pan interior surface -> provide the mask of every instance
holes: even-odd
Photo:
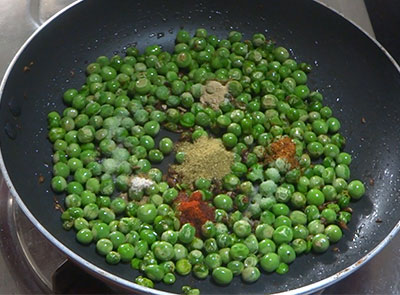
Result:
[[[223,0],[204,2],[190,0],[182,2],[151,1],[83,1],[56,18],[36,35],[21,54],[10,73],[2,94],[0,109],[0,140],[2,156],[9,176],[19,196],[38,222],[55,238],[76,254],[105,271],[132,282],[138,274],[129,264],[109,265],[96,253],[94,245],[84,247],[76,242],[74,232],[62,230],[59,211],[55,210],[55,201],[63,203],[64,196],[56,195],[50,190],[52,145],[47,140],[47,112],[63,109],[62,94],[67,88],[79,88],[85,81],[84,68],[100,55],[122,54],[127,47],[134,44],[141,50],[152,44],[158,44],[172,52],[176,32],[182,27],[192,33],[202,26],[222,39],[232,30],[243,32],[245,38],[251,38],[252,34],[260,32],[290,50],[297,60],[311,63],[314,68],[309,78],[310,88],[319,90],[342,124],[341,132],[347,140],[345,150],[353,154],[352,177],[363,180],[367,189],[366,195],[360,201],[350,204],[355,212],[343,239],[335,246],[337,251],[329,251],[322,255],[307,255],[298,257],[286,275],[263,274],[257,283],[249,285],[236,278],[226,287],[217,286],[209,279],[201,281],[189,276],[179,277],[174,285],[155,284],[157,289],[180,293],[182,285],[200,288],[203,293],[223,293],[240,294],[277,293],[302,287],[319,281],[342,271],[359,260],[378,245],[399,222],[400,201],[398,195],[400,188],[400,138],[398,128],[400,121],[400,106],[398,96],[400,92],[400,76],[395,66],[379,47],[357,28],[335,13],[312,1],[238,1],[228,7]],[[44,176],[45,182],[39,183],[39,176]]]

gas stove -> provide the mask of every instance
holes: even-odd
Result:
[[[11,196],[0,173],[0,294],[56,294],[123,293],[124,291],[108,285],[90,275],[72,262],[46,239],[25,216]],[[66,0],[1,0],[0,11],[0,25],[2,29],[0,33],[0,78],[4,73],[7,66],[15,53],[31,33],[53,14],[74,1]],[[358,271],[343,280],[324,290],[321,294],[400,294],[400,236],[398,235],[387,247]],[[324,0],[323,2],[336,9],[345,16],[358,24],[372,36],[374,35],[363,0]]]

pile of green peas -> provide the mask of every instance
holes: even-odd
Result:
[[[196,30],[193,38],[185,29],[178,32],[173,53],[164,52],[159,45],[148,46],[142,54],[136,47],[127,48],[125,58],[117,54],[111,58],[102,55],[86,67],[86,83],[79,89],[68,89],[62,97],[66,106],[61,115],[55,111],[48,113],[49,137],[54,149],[52,188],[56,193],[65,193],[65,209],[61,217],[65,230],[75,229],[78,243],[88,245],[95,242],[97,251],[109,264],[128,263],[143,274],[134,279],[137,284],[154,288],[154,281],[172,285],[176,280],[176,275],[185,276],[191,273],[199,280],[211,275],[217,284],[229,284],[235,276],[240,276],[244,282],[255,282],[260,278],[261,272],[285,274],[296,257],[311,251],[322,253],[342,238],[342,230],[351,218],[349,203],[362,197],[365,191],[362,181],[350,179],[351,155],[343,151],[346,139],[339,133],[340,123],[332,114],[332,110],[322,104],[322,94],[307,87],[307,76],[312,66],[291,59],[288,51],[257,33],[249,40],[242,40],[241,32],[231,31],[226,39],[220,39],[201,28]],[[183,128],[195,140],[202,136],[220,137],[226,148],[235,155],[230,174],[223,177],[219,194],[214,194],[212,188],[216,185],[209,179],[198,179],[193,185],[203,198],[215,207],[215,220],[204,223],[199,234],[191,224],[181,224],[173,204],[180,188],[171,186],[164,180],[162,171],[152,166],[159,163],[175,149],[172,139],[159,134],[162,128],[177,132]],[[288,135],[295,144],[299,167],[292,167],[282,158],[265,165],[265,155],[270,144]],[[204,91],[203,86],[207,80],[215,80],[227,85],[229,99],[216,110],[198,102]],[[140,191],[130,188],[131,175],[144,175],[153,181],[152,185]],[[176,163],[183,163],[184,153],[175,153]],[[185,286],[186,293],[198,294],[198,290]]]

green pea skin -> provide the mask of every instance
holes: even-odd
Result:
[[[276,228],[282,225],[285,225],[291,227],[292,225],[292,221],[289,217],[281,215],[282,216],[278,216],[275,220],[273,226]]]
[[[108,237],[113,244],[113,248],[116,249],[122,244],[125,242],[125,235],[122,233],[118,231],[115,231],[111,233],[110,234]]]
[[[240,180],[236,175],[232,174],[227,174],[223,179],[223,186],[228,190],[234,190],[239,186],[240,182]]]

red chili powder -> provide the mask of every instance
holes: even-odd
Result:
[[[181,224],[189,223],[196,228],[196,235],[199,236],[201,232],[201,227],[207,220],[214,221],[215,215],[215,208],[211,207],[208,202],[202,200],[202,195],[199,191],[191,193],[190,197],[184,192],[180,192],[175,202],[178,203],[177,208],[179,212],[179,217]]]
[[[290,137],[285,136],[280,139],[279,140],[274,142],[270,145],[271,155],[272,160],[275,160],[279,158],[283,158],[287,160],[287,162],[291,165],[291,169],[292,169],[298,166],[299,164],[296,158],[296,146],[294,142],[292,141]]]

